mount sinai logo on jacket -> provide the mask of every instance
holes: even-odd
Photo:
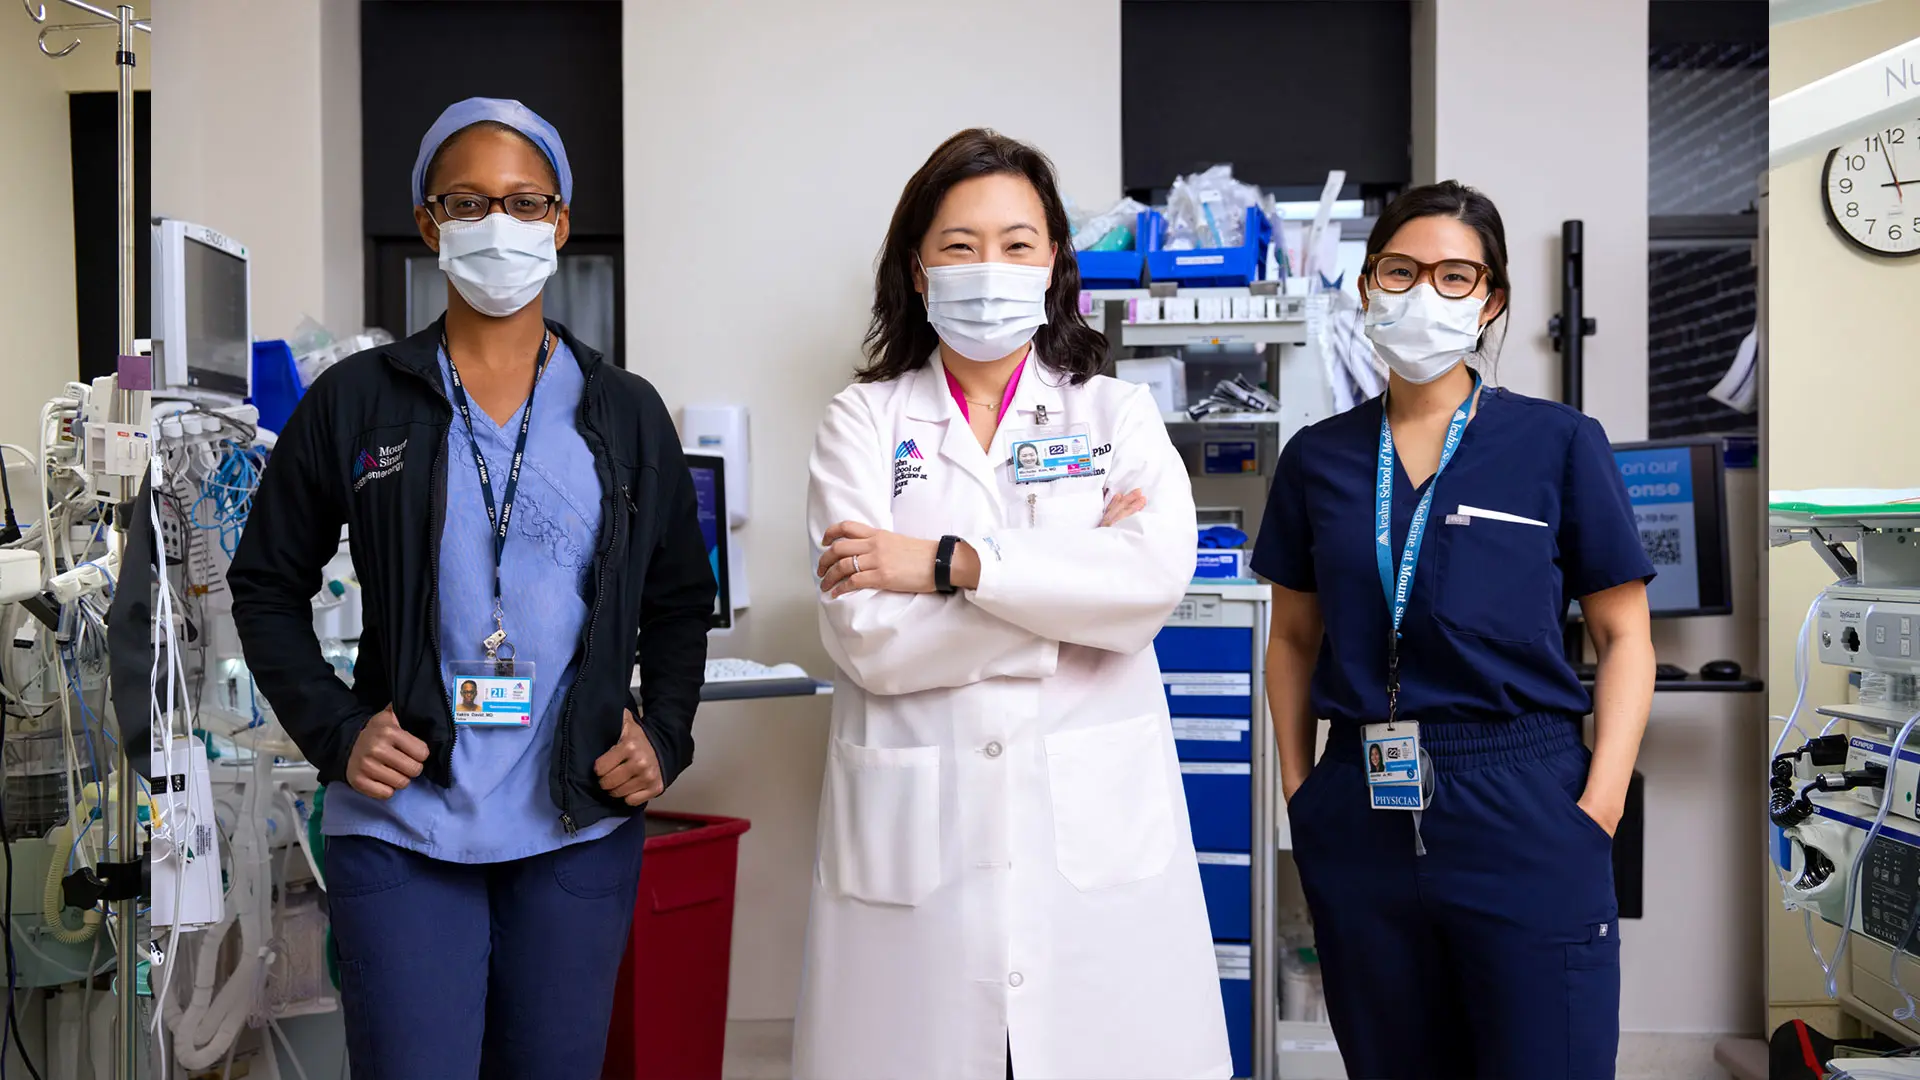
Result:
[[[409,441],[403,439],[400,443],[390,446],[381,446],[374,450],[361,450],[353,467],[353,490],[357,492],[372,481],[384,478],[400,471],[404,464],[404,453]]]

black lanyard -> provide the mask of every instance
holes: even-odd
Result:
[[[533,384],[522,408],[522,419],[503,495],[497,510],[490,478],[490,471],[475,434],[468,400],[459,371],[443,333],[442,348],[447,354],[453,400],[466,426],[485,504],[493,534],[493,611],[497,632],[486,640],[490,654],[505,641],[501,575],[501,563],[512,514],[523,457],[526,449],[533,410],[535,392],[550,356],[552,335],[544,335],[536,360]]]

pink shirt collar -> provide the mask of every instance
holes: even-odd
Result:
[[[1005,388],[1002,401],[996,417],[996,425],[1005,415],[1014,397],[1026,364],[1032,355],[1030,351],[1028,358],[1024,358],[1016,367]],[[942,366],[948,388],[963,417],[970,421],[970,411],[961,386],[951,371]]]

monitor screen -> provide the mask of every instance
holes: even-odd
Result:
[[[248,392],[251,357],[248,311],[248,269],[245,260],[189,237],[183,241],[185,328],[189,384],[209,390],[242,394]]]
[[[717,455],[689,453],[687,457],[696,497],[698,519],[711,570],[718,587],[711,626],[716,629],[728,628],[731,623],[731,604],[729,582],[724,474],[724,459]]]
[[[1615,445],[1614,453],[1637,524],[1640,540],[1658,575],[1648,587],[1649,607],[1655,617],[1729,614],[1732,608],[1722,450],[1718,439]]]

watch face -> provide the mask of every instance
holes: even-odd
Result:
[[[1859,248],[1876,255],[1902,257],[1920,254],[1920,115],[1910,123],[1893,125],[1830,152],[1823,175],[1823,196],[1828,218],[1846,239]]]

